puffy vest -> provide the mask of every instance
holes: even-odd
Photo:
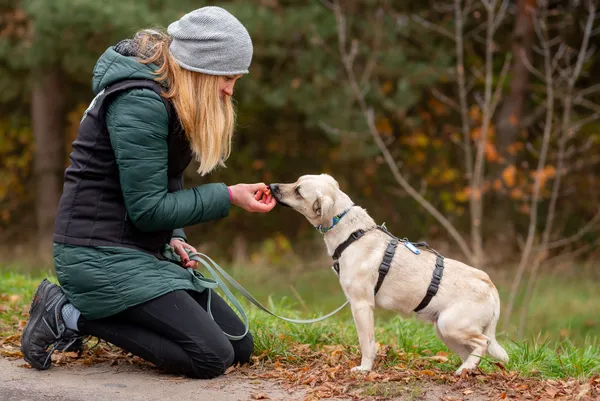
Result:
[[[120,246],[136,248],[159,256],[163,244],[169,241],[173,231],[141,232],[128,220],[123,195],[120,187],[118,167],[105,121],[106,108],[115,95],[134,88],[145,88],[153,90],[160,95],[162,87],[155,81],[138,79],[120,81],[103,89],[93,100],[83,116],[70,157],[70,164],[64,173],[64,187],[58,208],[53,239],[55,243],[85,246]],[[183,172],[193,158],[189,143],[178,122],[171,103],[161,97],[169,114],[168,154],[168,193],[183,189]]]

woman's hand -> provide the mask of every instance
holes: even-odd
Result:
[[[182,266],[186,268],[191,268],[196,269],[198,261],[190,260],[188,253],[187,255],[186,249],[188,249],[192,252],[197,252],[196,249],[187,243],[177,238],[172,238],[169,245],[174,248],[175,252],[179,255],[182,261],[181,262]]]
[[[228,187],[230,188],[232,197],[231,203],[247,211],[265,213],[271,211],[276,204],[276,200],[270,195],[270,190],[266,184],[262,183],[258,183],[254,184],[239,184]]]

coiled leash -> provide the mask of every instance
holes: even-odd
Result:
[[[347,301],[335,310],[321,317],[312,319],[293,319],[280,316],[270,311],[251,295],[248,291],[207,255],[197,252],[192,252],[186,249],[186,253],[189,255],[190,259],[203,264],[214,279],[206,278],[192,268],[187,268],[194,280],[199,280],[199,284],[207,289],[220,288],[238,311],[242,317],[246,331],[241,335],[232,335],[223,331],[223,332],[230,340],[239,340],[245,337],[249,330],[249,324],[248,319],[241,305],[227,286],[225,282],[226,281],[242,294],[250,302],[263,311],[279,319],[293,323],[304,324],[315,323],[327,319],[342,310],[349,302]],[[172,261],[181,262],[181,259],[172,246],[166,244],[163,251],[163,256]],[[207,307],[207,311],[214,320],[211,310],[211,293],[209,289]]]

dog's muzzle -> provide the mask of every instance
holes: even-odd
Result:
[[[269,188],[271,190],[271,194],[275,199],[277,203],[281,205],[287,207],[291,207],[285,203],[281,201],[281,192],[278,184],[271,184],[270,183]]]

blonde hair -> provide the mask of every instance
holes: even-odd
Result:
[[[170,36],[162,31],[153,29],[146,29],[137,33],[134,41],[140,61],[145,64],[156,63],[159,67],[157,71],[155,80],[163,84],[164,90],[162,96],[172,102],[176,111],[179,121],[189,141],[195,158],[199,164],[198,173],[204,175],[212,171],[218,166],[224,166],[230,154],[236,114],[230,96],[226,96],[221,100],[219,90],[219,77],[192,71],[181,68],[169,52]]]

